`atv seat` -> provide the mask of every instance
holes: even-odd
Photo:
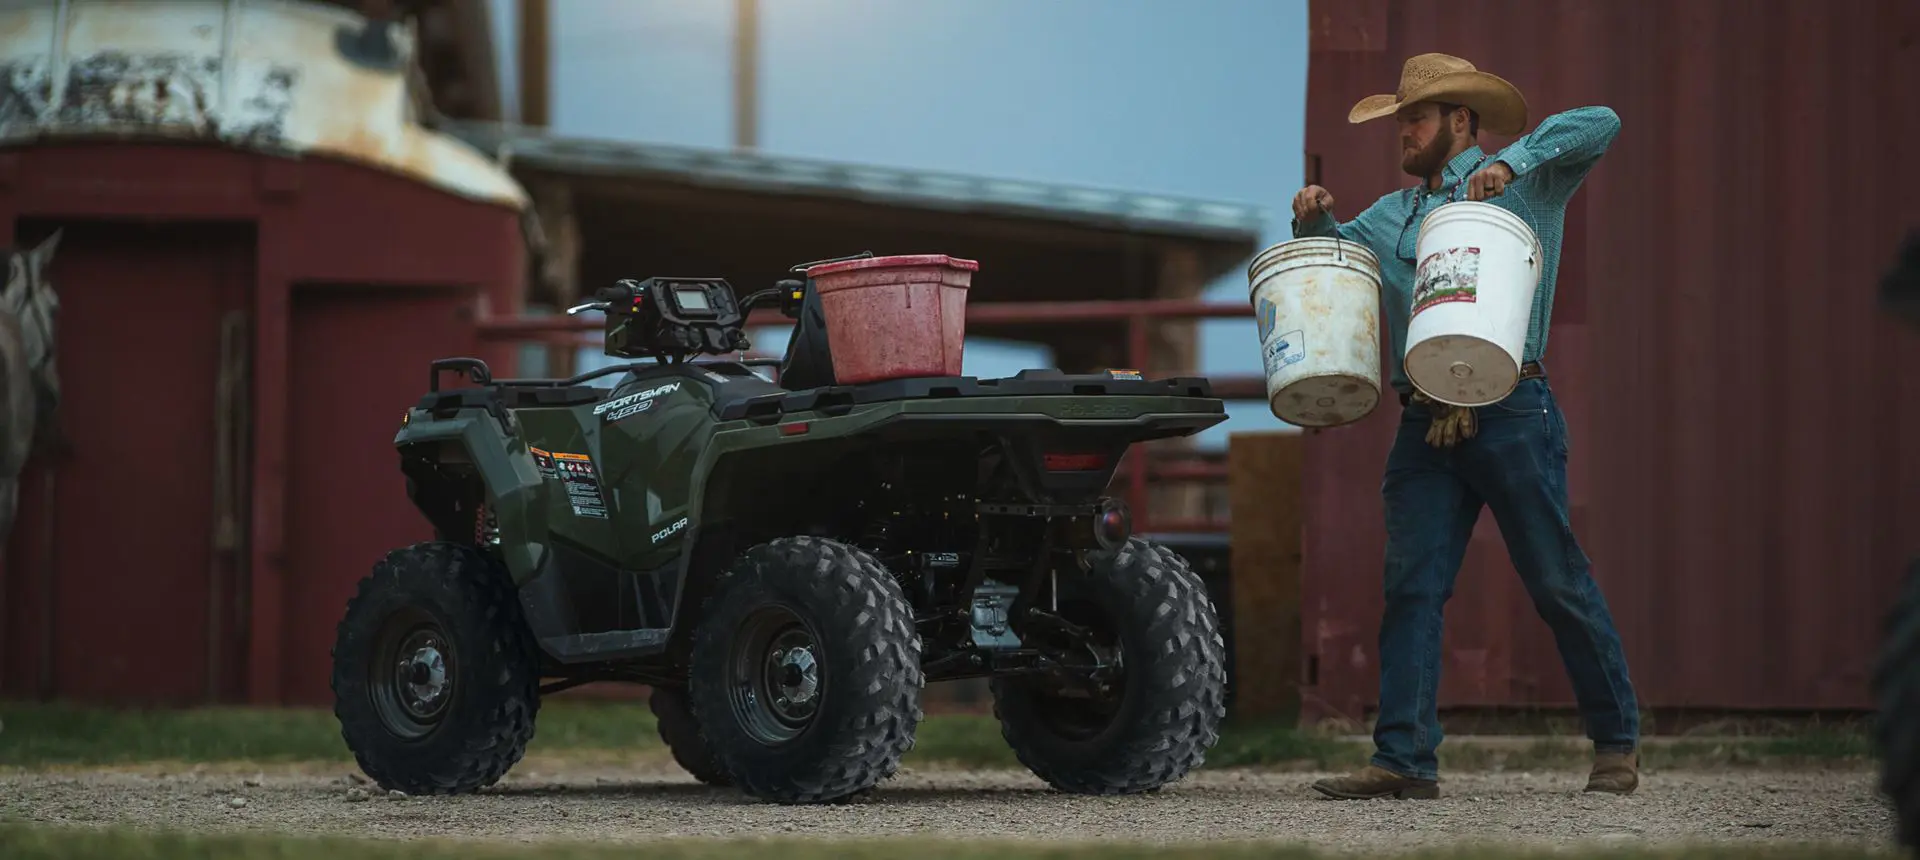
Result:
[[[505,385],[486,387],[445,389],[423,395],[417,405],[437,415],[453,413],[462,408],[487,408],[493,403],[510,410],[529,408],[562,408],[597,403],[606,397],[610,390],[589,386],[547,387],[525,387]]]

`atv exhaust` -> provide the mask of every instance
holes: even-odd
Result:
[[[1095,505],[1095,512],[1091,520],[1091,530],[1095,544],[1101,551],[1112,551],[1126,543],[1132,534],[1132,520],[1130,511],[1123,501],[1112,498],[1104,498]]]

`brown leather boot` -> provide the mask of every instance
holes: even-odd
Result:
[[[1436,781],[1410,778],[1370,764],[1352,775],[1325,779],[1315,782],[1312,787],[1325,795],[1339,799],[1368,799],[1385,798],[1408,799],[1434,799],[1441,796]]]
[[[1606,752],[1596,753],[1594,764],[1585,791],[1592,792],[1604,792],[1625,795],[1631,794],[1637,787],[1638,781],[1637,751],[1630,753]]]

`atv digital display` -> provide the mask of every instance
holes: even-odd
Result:
[[[678,287],[674,292],[676,304],[684,311],[697,311],[710,312],[712,307],[704,290],[696,287]]]
[[[730,286],[721,278],[648,279],[641,281],[623,281],[607,300],[609,309],[606,332],[607,354],[626,357],[654,357],[671,363],[699,354],[721,354],[743,350],[751,345],[740,328],[741,315]],[[630,311],[625,301],[617,301],[621,294],[630,298]]]

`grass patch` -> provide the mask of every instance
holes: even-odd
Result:
[[[634,846],[579,843],[509,844],[438,840],[402,841],[262,835],[211,835],[147,832],[125,829],[86,829],[0,824],[0,855],[13,860],[49,860],[82,857],[100,860],[323,860],[351,857],[361,860],[625,860],[643,852],[646,857],[694,860],[752,855],[780,857],[784,860],[860,860],[911,856],[919,860],[1193,860],[1317,860],[1337,855],[1301,847],[1239,844],[1211,844],[1162,848],[1142,845],[927,840],[904,838],[845,841],[809,840],[693,840],[650,843],[641,851]],[[1372,856],[1445,860],[1524,860],[1552,858],[1575,860],[1837,860],[1897,857],[1892,851],[1793,845],[1737,846],[1647,849],[1546,850],[1467,846]]]
[[[1238,724],[1223,727],[1221,740],[1207,756],[1207,767],[1310,767],[1321,770],[1349,770],[1363,765],[1372,751],[1370,746],[1315,733],[1283,727]]]
[[[152,711],[9,703],[0,705],[0,766],[100,765],[159,760],[198,762],[241,760],[268,762],[351,760],[339,733],[338,723],[329,711],[305,709],[267,710],[216,708]]]
[[[202,708],[178,710],[130,710],[33,703],[0,703],[0,767],[106,766],[150,762],[351,763],[333,714],[323,709]],[[1834,726],[1787,734],[1711,739],[1651,739],[1642,754],[1649,769],[1756,765],[1781,766],[1870,761],[1873,753],[1868,735],[1859,726]],[[588,753],[619,758],[663,754],[652,715],[644,702],[557,698],[544,702],[529,755],[567,757]],[[1208,758],[1207,767],[1287,767],[1344,770],[1362,765],[1372,750],[1367,742],[1284,727],[1230,724]],[[928,717],[921,725],[916,748],[906,756],[906,766],[1021,767],[1001,736],[997,721],[987,715],[947,714]],[[1469,771],[1580,768],[1590,762],[1590,746],[1581,738],[1556,737],[1500,742],[1455,736],[1439,752],[1443,769]]]
[[[154,761],[201,763],[244,761],[267,763],[351,761],[332,713],[319,709],[204,708],[183,710],[124,710],[53,704],[0,704],[0,766],[21,767],[114,765]],[[590,752],[644,753],[662,749],[650,710],[641,702],[554,700],[543,704],[528,755],[565,756]],[[1288,729],[1265,727],[1229,727],[1207,761],[1211,767],[1305,764],[1322,767],[1344,767],[1364,761],[1365,753],[1358,745]],[[987,715],[951,714],[928,717],[920,726],[915,747],[903,764],[1019,768],[1020,764],[1002,737],[998,721]]]

